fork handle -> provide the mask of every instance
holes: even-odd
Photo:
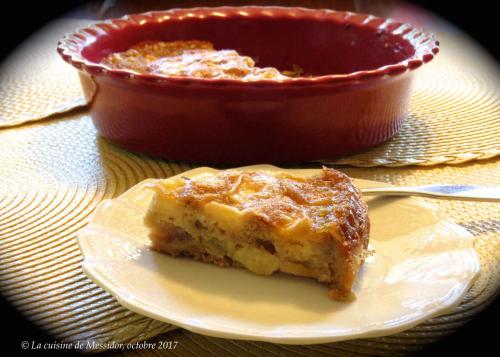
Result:
[[[500,202],[500,187],[488,187],[459,185],[433,185],[431,186],[385,187],[379,188],[367,188],[361,190],[364,196],[386,195],[395,196],[421,196],[425,197],[449,199],[466,200],[479,201]]]

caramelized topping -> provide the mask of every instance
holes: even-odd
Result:
[[[269,79],[282,79],[301,74],[300,68],[296,65],[292,71],[286,71],[287,75],[280,73],[276,68],[260,68],[255,66],[255,62],[249,57],[240,55],[236,50],[215,50],[211,42],[193,40],[191,41],[175,41],[171,42],[151,41],[140,42],[124,52],[113,53],[104,58],[101,63],[113,68],[129,69],[142,73],[148,73],[167,76],[176,76],[206,78],[227,78],[248,80]]]
[[[211,175],[204,175],[188,180],[183,180],[174,190],[157,190],[161,195],[169,195],[174,199],[196,207],[201,207],[210,202],[214,202],[233,207],[244,213],[253,214],[272,226],[279,227],[304,224],[312,231],[319,233],[330,233],[334,227],[340,227],[342,236],[357,240],[355,233],[359,222],[355,217],[365,209],[361,200],[360,195],[347,176],[333,169],[323,168],[321,174],[309,177],[301,176],[294,176],[281,172],[224,171]]]

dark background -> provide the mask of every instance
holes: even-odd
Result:
[[[102,1],[69,1],[4,2],[3,6],[9,8],[2,11],[3,18],[0,22],[0,29],[2,34],[0,58],[4,57],[16,47],[24,39],[51,20],[79,7],[84,9],[82,16],[96,11],[102,6]],[[493,2],[477,0],[473,3],[464,1],[412,1],[411,3],[421,6],[439,15],[463,30],[470,35],[499,60],[499,43],[496,30],[497,13],[493,6]],[[464,355],[477,354],[481,351],[493,351],[497,350],[499,307],[498,299],[493,304],[456,333],[423,351],[417,355],[442,355],[455,351],[460,352]],[[51,337],[44,334],[27,321],[1,297],[0,300],[0,315],[3,321],[2,350],[6,349],[21,352],[20,343],[24,340],[34,340],[38,342],[53,341]],[[75,354],[67,351],[51,351],[49,355],[70,355]],[[178,8],[183,5],[183,1],[169,1]],[[25,352],[39,355],[42,351],[29,351]],[[307,7],[309,2],[303,1],[302,6]],[[238,1],[233,1],[232,5],[238,5]],[[221,2],[229,5],[229,1]]]
[[[87,13],[96,12],[105,1],[98,1],[68,0],[66,1],[34,1],[30,2],[14,1],[5,2],[8,6],[8,11],[2,11],[3,18],[0,22],[2,37],[2,49],[0,53],[3,57],[25,38],[52,19],[62,15],[78,7],[84,8]],[[493,6],[493,2],[484,0],[468,1],[431,1],[416,0],[408,2],[424,7],[446,19],[469,34],[499,60],[498,21],[497,12]],[[168,4],[172,7],[181,7],[187,3],[214,4],[231,4],[235,5],[242,4],[244,1],[181,1],[177,0],[165,1],[142,0],[135,3],[163,3]],[[123,3],[130,7],[132,1],[116,1],[109,1],[112,7],[120,7]],[[357,0],[362,4],[384,3],[385,0]],[[293,2],[305,7],[312,3],[305,0]],[[267,3],[287,3],[287,1],[267,1]],[[14,14],[11,21],[7,20],[10,13]],[[266,3],[266,1],[253,1],[257,3]],[[113,9],[109,12],[113,15]]]

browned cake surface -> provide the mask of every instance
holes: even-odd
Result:
[[[156,41],[143,41],[122,52],[112,53],[104,58],[101,63],[113,68],[127,69],[142,73],[148,73],[167,76],[176,76],[206,78],[225,78],[249,80],[270,79],[282,79],[299,75],[301,71],[296,65],[292,71],[285,71],[281,73],[275,68],[270,67],[262,68],[256,66],[252,58],[240,55],[237,51],[229,49],[216,50],[211,42],[195,40],[175,41],[170,42]]]
[[[172,255],[184,255],[225,266],[242,266],[258,274],[266,275],[279,271],[301,276],[311,277],[330,284],[332,297],[339,299],[349,299],[355,276],[363,261],[368,243],[369,223],[366,204],[362,200],[359,192],[346,175],[332,169],[323,168],[316,176],[300,176],[282,172],[250,171],[223,171],[191,179],[186,177],[163,181],[153,186],[156,194],[146,218],[154,248]]]

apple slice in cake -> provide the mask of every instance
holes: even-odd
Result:
[[[354,298],[351,289],[357,273],[364,260],[368,246],[369,222],[366,204],[348,176],[325,166],[322,170],[314,170],[315,174],[305,175],[279,169],[211,170],[192,177],[179,176],[154,182],[150,186],[155,193],[145,218],[154,250],[174,256],[184,256],[226,267],[232,266],[243,267],[257,274],[268,275],[277,272],[312,278],[329,285],[331,297],[337,300],[347,300]]]

